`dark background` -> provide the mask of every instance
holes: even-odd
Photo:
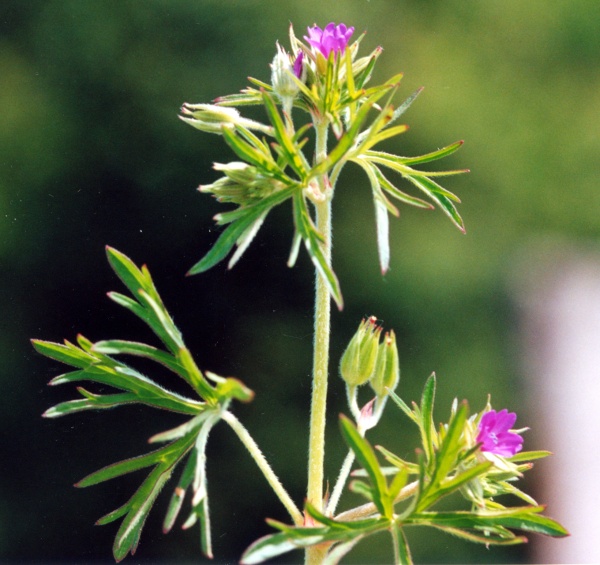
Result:
[[[45,387],[64,367],[34,353],[28,339],[73,340],[79,331],[91,339],[154,339],[140,323],[104,297],[108,290],[123,290],[104,259],[104,246],[109,243],[150,268],[158,288],[202,369],[239,377],[258,393],[253,404],[236,408],[297,501],[303,500],[310,384],[313,274],[304,253],[294,270],[285,266],[292,234],[290,208],[284,205],[271,216],[246,255],[230,273],[221,264],[206,274],[185,279],[184,275],[218,237],[211,220],[219,206],[194,188],[216,178],[211,162],[233,159],[220,138],[196,131],[176,119],[182,102],[205,102],[245,87],[249,75],[268,81],[276,39],[286,46],[289,21],[301,36],[307,25],[341,21],[367,32],[362,51],[385,47],[373,81],[379,83],[400,70],[406,73],[399,100],[423,84],[427,88],[405,117],[412,128],[387,149],[413,156],[465,138],[465,147],[439,167],[472,168],[471,175],[446,179],[445,185],[460,196],[468,235],[461,235],[441,213],[402,208],[400,220],[392,220],[392,270],[383,278],[379,275],[371,198],[366,179],[354,169],[341,177],[334,205],[334,262],[347,307],[333,315],[332,374],[327,476],[333,481],[344,453],[335,420],[346,409],[342,382],[337,378],[336,361],[362,316],[374,314],[397,332],[402,364],[401,394],[406,401],[417,399],[426,377],[435,370],[439,377],[438,419],[446,418],[452,397],[468,398],[474,411],[482,408],[490,392],[495,405],[519,412],[519,424],[535,428],[519,336],[520,305],[511,292],[515,271],[531,268],[558,244],[596,247],[600,228],[598,209],[600,3],[590,0],[419,1],[415,0],[259,1],[3,0],[0,9],[0,348],[0,558],[8,562],[108,562],[116,524],[93,528],[95,520],[124,502],[143,478],[138,474],[78,492],[71,484],[99,467],[147,451],[146,438],[182,420],[138,407],[45,421],[39,415],[52,404],[74,397],[74,390]],[[208,467],[216,563],[233,563],[250,542],[269,531],[263,517],[287,518],[242,447],[224,425],[211,434]],[[201,562],[197,531],[159,533],[168,494],[163,493],[147,523],[138,554],[130,562]],[[413,553],[417,562],[527,562],[528,547],[489,550],[415,531]],[[391,405],[383,424],[370,437],[409,457],[417,442],[408,424]],[[389,562],[389,541],[382,537],[348,557],[348,563]],[[542,463],[527,483],[534,492],[544,477]],[[531,433],[528,448],[542,448]]]

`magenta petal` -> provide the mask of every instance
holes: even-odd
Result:
[[[491,410],[484,414],[480,420],[476,442],[481,444],[481,451],[487,452],[506,457],[510,457],[514,455],[522,449],[523,439],[519,434],[510,431],[516,420],[516,414],[504,409],[499,412]]]
[[[307,28],[308,36],[303,36],[309,45],[320,52],[327,59],[331,52],[343,52],[347,48],[348,42],[354,30],[354,26],[349,28],[344,24],[337,25],[332,21],[322,29],[317,26]]]

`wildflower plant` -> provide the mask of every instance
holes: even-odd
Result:
[[[381,531],[389,532],[394,563],[412,563],[405,531],[413,526],[425,526],[484,545],[510,545],[526,542],[525,533],[566,536],[563,526],[542,514],[544,508],[515,485],[533,461],[549,454],[542,451],[523,451],[522,430],[512,430],[517,415],[487,406],[472,415],[466,402],[453,402],[447,422],[436,425],[433,416],[436,382],[434,374],[427,380],[420,403],[409,406],[395,391],[400,379],[399,355],[394,330],[384,332],[374,316],[362,321],[340,360],[339,369],[347,391],[349,414],[340,416],[340,432],[349,449],[331,493],[324,492],[324,440],[328,380],[331,301],[343,308],[341,285],[331,265],[331,205],[341,172],[347,165],[361,168],[373,197],[380,268],[385,274],[390,264],[389,215],[399,216],[398,203],[426,209],[438,207],[461,232],[465,227],[456,207],[460,200],[437,181],[465,170],[429,171],[420,167],[453,154],[463,143],[459,141],[417,157],[400,156],[378,149],[379,143],[403,134],[408,127],[398,121],[420,93],[420,89],[396,106],[394,101],[402,76],[398,74],[376,87],[369,82],[382,48],[360,57],[361,36],[353,42],[354,28],[332,23],[322,28],[313,25],[300,40],[290,26],[290,51],[277,43],[270,84],[254,79],[241,93],[220,97],[212,104],[183,104],[180,119],[201,131],[221,136],[236,160],[213,165],[222,176],[199,190],[232,207],[214,217],[223,230],[215,244],[190,270],[190,274],[201,274],[229,256],[229,268],[238,262],[273,208],[291,200],[293,231],[288,266],[293,266],[303,245],[316,270],[314,350],[306,496],[303,507],[291,498],[247,429],[234,414],[236,402],[251,402],[254,392],[240,380],[218,376],[197,363],[168,312],[146,266],[139,267],[121,252],[107,247],[108,262],[130,294],[109,293],[109,297],[148,325],[162,344],[158,346],[118,339],[92,342],[80,335],[76,344],[33,340],[34,347],[41,353],[74,368],[49,382],[53,385],[85,382],[101,385],[102,394],[78,386],[79,398],[53,406],[44,415],[50,418],[88,410],[101,410],[134,403],[182,414],[183,424],[152,436],[149,441],[162,447],[101,469],[80,480],[76,486],[87,487],[145,468],[149,473],[128,501],[98,520],[99,525],[121,520],[112,551],[117,562],[136,550],[146,518],[164,485],[176,474],[176,482],[164,522],[165,533],[172,528],[189,497],[182,528],[199,524],[203,554],[212,557],[206,448],[212,428],[223,421],[238,436],[288,513],[291,523],[267,520],[275,531],[252,544],[242,556],[242,563],[251,565],[294,550],[304,550],[306,564],[337,563],[360,542]],[[394,454],[398,447],[371,446],[365,434],[379,423],[388,401],[419,429],[421,444],[411,461]],[[119,359],[146,357],[169,370],[188,384],[188,396],[173,392]],[[437,502],[453,493],[467,500],[469,509],[437,510]],[[339,498],[347,488],[365,498],[363,505],[338,511]],[[245,118],[238,108],[262,105],[267,119],[263,122]],[[357,390],[368,383],[374,396],[366,405],[359,407]],[[294,113],[307,113],[309,124],[296,128]],[[516,507],[505,504],[508,493],[521,501]],[[314,155],[306,155],[307,140],[313,135]]]

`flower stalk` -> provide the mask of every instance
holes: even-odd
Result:
[[[283,486],[262,452],[246,428],[231,412],[224,411],[221,417],[233,430],[244,445],[254,460],[272,489],[288,512],[293,521],[297,525],[303,524],[303,516]]]

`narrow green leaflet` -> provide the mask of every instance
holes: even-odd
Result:
[[[228,264],[228,269],[232,269],[233,267],[245,252],[262,226],[269,210],[265,210],[259,217],[255,219],[251,225],[246,229],[236,242],[237,248],[233,254]]]
[[[391,120],[388,124],[389,125],[392,123],[405,113],[415,100],[420,94],[424,89],[424,87],[420,87],[412,94],[399,105],[394,111],[393,116]]]
[[[74,485],[80,488],[88,487],[144,468],[160,464],[166,461],[174,462],[178,460],[192,447],[195,438],[194,434],[190,434],[164,447],[144,455],[125,460],[105,467],[87,476]]]
[[[431,447],[433,444],[433,436],[435,433],[435,425],[433,419],[433,409],[435,396],[436,382],[435,374],[432,374],[426,382],[421,399],[421,420],[419,424],[422,438],[422,442],[428,461],[433,461],[433,454]]]
[[[173,470],[173,465],[163,464],[155,468],[128,502],[128,509],[115,538],[113,546],[113,556],[118,563],[125,558],[128,553],[135,554],[142,530],[149,512],[163,486],[169,479]]]
[[[458,405],[458,411],[451,417],[435,456],[435,468],[432,477],[432,482],[440,482],[452,471],[459,461],[459,455],[463,447],[461,440],[464,431],[466,420],[468,416],[468,405],[465,400]]]
[[[380,169],[368,161],[366,161],[372,168],[379,184],[383,190],[398,200],[406,204],[417,207],[427,209],[434,209],[433,205],[421,199],[408,194],[400,190],[387,179]]]
[[[343,307],[343,301],[338,280],[330,265],[328,263],[322,251],[322,245],[323,237],[318,231],[314,225],[307,208],[304,196],[300,193],[296,193],[293,198],[295,227],[297,232],[305,243],[305,246],[313,263],[320,275],[326,283],[330,293],[337,304],[340,311]]]
[[[455,197],[452,199],[447,196],[447,191],[442,192],[438,189],[441,187],[426,177],[411,175],[406,175],[407,179],[424,192],[433,200],[437,203],[442,210],[460,230],[464,233],[465,229],[464,223],[452,201]]]
[[[135,264],[125,255],[112,247],[106,246],[106,253],[109,263],[119,278],[129,290],[135,298],[137,297],[139,290],[143,289],[148,290],[148,286],[147,281]]]
[[[179,514],[187,491],[194,477],[197,458],[192,455],[190,455],[184,468],[179,482],[172,495],[163,523],[163,533],[168,533],[172,528]]]
[[[376,448],[379,452],[381,452],[385,459],[395,467],[398,469],[406,469],[412,474],[419,474],[418,465],[407,461],[399,457],[388,450],[382,446],[377,445]]]
[[[436,151],[425,154],[421,156],[413,157],[402,157],[402,162],[406,165],[420,164],[440,159],[452,154],[460,148],[465,142],[461,140],[454,143]]]
[[[253,565],[265,562],[267,560],[300,548],[301,547],[288,538],[287,533],[278,533],[262,537],[252,544],[243,554],[240,563],[243,565]]]
[[[204,409],[203,403],[187,398],[179,394],[169,391],[135,370],[108,357],[103,359],[96,360],[85,369],[69,372],[52,379],[49,384],[54,385],[83,381],[90,381],[115,387],[133,394],[135,398],[127,397],[129,402],[137,402],[186,414],[195,415]]]
[[[354,538],[349,541],[337,544],[333,548],[325,557],[321,565],[338,565],[341,559],[346,555],[365,537],[361,535]]]
[[[390,256],[389,239],[389,224],[388,211],[391,211],[394,215],[398,216],[399,212],[395,206],[386,198],[381,189],[380,183],[375,171],[376,167],[364,159],[357,159],[352,160],[360,165],[366,173],[369,179],[372,188],[375,211],[377,238],[377,243],[380,266],[382,274],[386,273],[389,267]]]
[[[390,397],[404,413],[407,416],[416,424],[419,425],[419,421],[417,415],[410,408],[394,391],[390,391],[389,394]]]
[[[125,404],[133,403],[137,401],[137,395],[134,393],[125,393],[105,395],[97,395],[90,392],[81,387],[76,388],[84,398],[60,403],[55,406],[50,408],[43,413],[43,417],[52,418],[67,415],[78,412],[88,410],[108,409]]]
[[[112,299],[122,304],[144,320],[172,353],[176,353],[182,345],[182,338],[180,333],[166,309],[155,287],[148,269],[144,265],[140,270],[127,256],[115,249],[107,246],[106,251],[107,257],[111,266],[117,275],[133,295],[133,299],[137,302],[138,306],[134,306],[130,299],[123,301],[121,295],[111,296]]]
[[[563,537],[569,534],[560,524],[550,518],[540,515],[544,508],[543,506],[529,506],[525,507],[508,508],[496,511],[489,511],[478,513],[465,511],[443,512],[424,512],[416,513],[406,520],[407,523],[417,525],[432,525],[446,527],[483,530],[497,526],[504,528],[511,528],[556,537]]]
[[[146,518],[161,489],[170,477],[174,468],[190,450],[194,444],[195,434],[190,432],[188,435],[158,450],[105,467],[79,481],[75,486],[82,487],[87,487],[145,468],[154,466],[154,468],[138,489],[126,504],[100,519],[97,524],[103,525],[124,517],[115,539],[113,547],[113,553],[116,560],[120,561],[129,553],[135,553]]]
[[[393,501],[389,498],[386,479],[381,470],[375,454],[368,442],[360,435],[352,422],[346,417],[342,415],[340,418],[340,424],[342,433],[348,445],[354,452],[356,457],[369,476],[371,482],[372,496],[373,501],[380,513],[384,516],[390,518],[393,512]]]
[[[552,453],[548,451],[543,451],[522,451],[511,457],[508,460],[513,463],[517,463],[523,461],[532,461],[546,457],[552,455]]]
[[[120,354],[144,357],[152,360],[166,367],[183,378],[187,378],[187,373],[174,356],[155,347],[142,343],[123,340],[105,340],[94,343],[92,350],[106,355],[115,355]]]
[[[236,94],[227,95],[217,98],[215,101],[217,105],[226,107],[237,106],[247,106],[258,105],[262,103],[261,93],[255,89],[247,88]]]
[[[276,138],[279,143],[288,163],[297,175],[302,182],[307,178],[309,166],[304,156],[293,139],[289,134],[272,97],[265,90],[263,93],[263,100],[267,113],[275,131]]]
[[[98,360],[98,358],[90,354],[75,346],[65,339],[65,345],[36,339],[32,339],[32,344],[36,351],[50,358],[66,364],[85,369]]]

